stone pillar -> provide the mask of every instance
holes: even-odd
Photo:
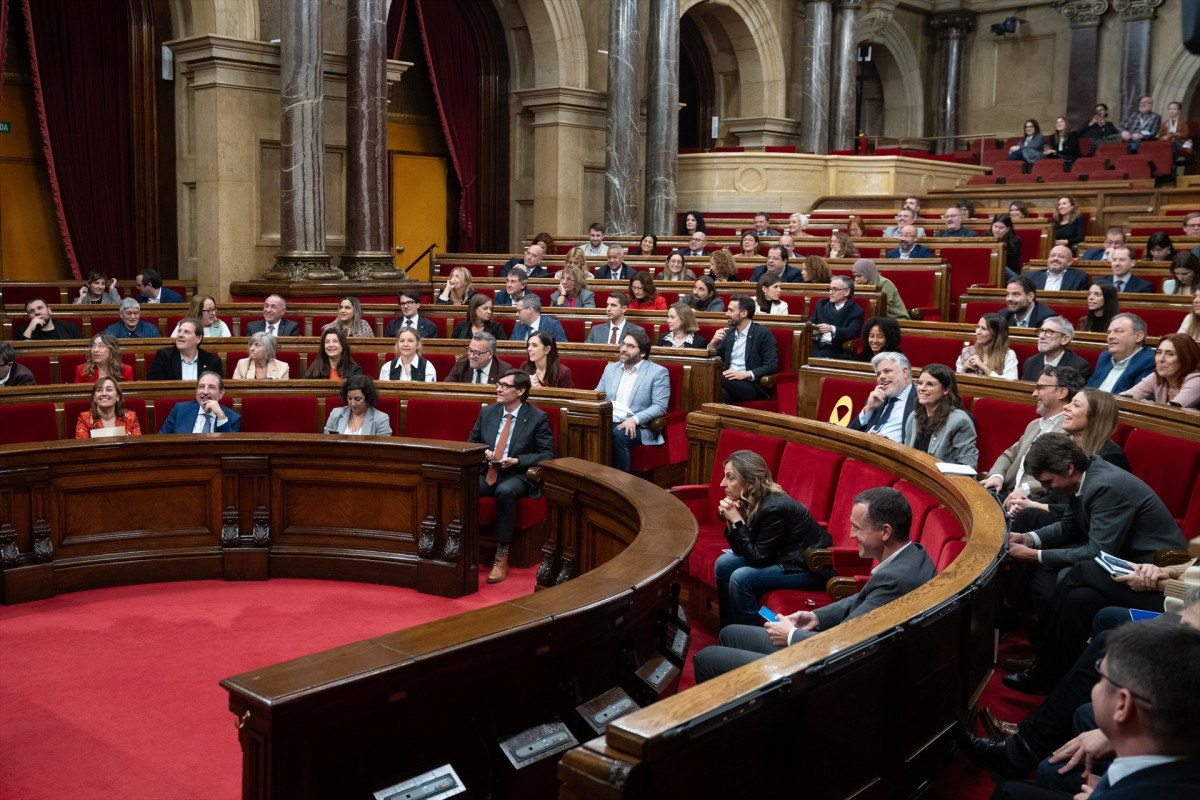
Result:
[[[281,143],[280,166],[281,242],[274,266],[263,275],[267,279],[299,281],[308,280],[333,280],[345,278],[341,270],[333,266],[326,249],[324,178],[325,173],[323,67],[321,39],[321,3],[307,0],[285,0],[281,5]]]
[[[348,64],[347,117],[346,242],[339,266],[349,277],[360,280],[401,278],[404,274],[395,268],[391,248],[388,214],[387,143],[386,19],[383,0],[351,0],[347,18],[347,60]]]
[[[637,182],[639,167],[639,116],[638,99],[635,92],[636,60],[638,49],[638,0],[610,0],[609,49],[607,64],[607,107],[605,153],[605,233],[619,236],[636,234]]]
[[[1114,123],[1118,123],[1135,108],[1141,96],[1149,93],[1150,81],[1150,52],[1151,48],[1150,31],[1151,22],[1157,17],[1157,9],[1165,0],[1113,0],[1113,6],[1123,22],[1123,41],[1121,71],[1121,106],[1118,114],[1112,115]],[[1166,99],[1159,99],[1157,111],[1161,114],[1165,108]]]
[[[930,25],[942,43],[942,65],[937,96],[942,99],[935,115],[935,137],[952,137],[960,134],[961,108],[960,96],[962,81],[965,39],[975,29],[976,13],[968,10],[958,10],[931,15]],[[937,142],[937,153],[945,153],[953,151],[959,143],[951,138],[939,138]]]
[[[823,154],[828,151],[829,87],[832,21],[831,0],[807,0],[807,10],[808,16],[806,28],[805,61],[807,79],[807,102],[802,122],[801,151]]]
[[[1066,117],[1071,128],[1076,130],[1091,119],[1097,102],[1098,72],[1098,30],[1103,16],[1108,10],[1109,0],[1069,0],[1057,7],[1067,20],[1071,29],[1071,44]]]
[[[855,15],[861,4],[861,0],[835,0],[834,33],[832,43],[832,100],[829,105],[829,150],[845,150],[853,147],[857,83],[856,84],[857,50],[855,27]]]
[[[644,218],[643,232],[661,236],[673,234],[675,227],[677,160],[679,133],[679,81],[680,25],[679,0],[650,0],[649,40],[647,47],[647,131]]]

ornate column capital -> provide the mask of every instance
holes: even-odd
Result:
[[[833,5],[835,9],[854,11],[860,9],[862,6],[862,0],[833,0]]]
[[[964,37],[975,30],[977,16],[976,12],[965,9],[960,9],[952,11],[938,13],[930,16],[930,26],[937,34],[940,40]]]
[[[1126,22],[1155,19],[1157,15],[1157,8],[1163,5],[1164,0],[1113,0],[1113,7],[1119,14],[1122,21]]]
[[[1067,20],[1071,28],[1098,26],[1103,16],[1109,9],[1109,0],[1061,0],[1051,4],[1052,8],[1057,9]]]

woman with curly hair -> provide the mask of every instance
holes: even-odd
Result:
[[[727,282],[738,281],[737,267],[733,257],[729,250],[724,248],[714,251],[710,256],[710,274],[714,281]]]
[[[690,236],[697,231],[703,232],[707,234],[707,227],[703,215],[697,211],[692,210],[685,213],[683,223],[679,231],[680,236]]]
[[[749,450],[738,450],[724,461],[724,476],[720,484],[726,495],[718,504],[718,515],[725,523],[724,534],[731,551],[720,556],[714,565],[721,627],[733,624],[758,624],[759,597],[772,589],[808,590],[821,588],[832,574],[828,569],[816,573],[810,572],[805,565],[805,555],[810,548],[828,546],[833,539],[816,521],[805,506],[789,496],[773,479],[768,466],[762,456]]]
[[[801,268],[802,278],[804,283],[828,284],[832,277],[832,274],[824,258],[815,255],[811,255],[804,258],[801,264]]]
[[[369,375],[358,374],[346,378],[341,389],[342,405],[332,411],[323,430],[328,434],[390,436],[392,432],[391,422],[389,416],[375,407],[380,396],[373,380]]]
[[[847,233],[840,231],[836,231],[831,234],[827,247],[826,258],[857,258],[859,254],[851,238]]]
[[[895,352],[902,353],[901,344],[902,332],[897,320],[890,317],[872,317],[867,319],[862,328],[862,335],[863,345],[855,360],[869,363],[875,356],[882,352]]]
[[[105,332],[92,336],[88,353],[84,362],[76,367],[73,383],[94,382],[103,377],[111,377],[115,379],[128,381],[133,379],[133,367],[122,363],[119,344],[115,337]]]

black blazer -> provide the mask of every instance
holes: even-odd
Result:
[[[1089,288],[1091,281],[1090,276],[1084,271],[1073,268],[1067,268],[1063,273],[1061,291],[1085,291]],[[1048,270],[1038,270],[1026,274],[1038,290],[1045,290]]]
[[[490,334],[499,341],[507,340],[509,336],[504,330],[501,324],[492,319],[484,327],[485,332]],[[471,326],[469,320],[462,320],[456,325],[452,334],[451,338],[456,339],[470,339],[472,334]]]
[[[780,565],[787,571],[805,570],[805,554],[811,547],[828,547],[833,539],[816,521],[805,506],[783,492],[774,492],[763,499],[751,524],[726,525],[724,534],[733,552],[744,559],[748,566],[756,568],[767,566]]]
[[[1136,275],[1130,274],[1125,280],[1125,285],[1122,291],[1125,293],[1154,293],[1154,287],[1150,282]],[[1115,286],[1115,278],[1110,274],[1096,278],[1095,284],[1106,283]]]
[[[847,359],[851,357],[850,353],[843,349],[843,342],[856,340],[860,335],[864,317],[864,311],[852,298],[848,299],[839,311],[828,298],[823,298],[818,301],[810,319],[810,326],[813,326],[813,355],[818,357],[840,359]],[[825,343],[815,329],[817,324],[829,324],[835,327],[831,342]]]
[[[1058,366],[1071,367],[1081,372],[1085,381],[1090,377],[1092,370],[1091,364],[1077,354],[1067,349],[1060,360]],[[1045,365],[1045,355],[1038,353],[1026,360],[1023,368],[1022,379],[1026,381],[1036,382]]]
[[[747,329],[747,341],[745,355],[746,369],[753,373],[753,381],[757,382],[765,375],[774,375],[778,370],[778,359],[775,338],[769,330],[752,322]],[[716,352],[723,360],[725,369],[729,369],[734,337],[728,333],[718,346]]]
[[[422,339],[429,338],[437,338],[441,336],[438,325],[431,320],[418,316],[416,325],[418,333]],[[395,337],[399,332],[404,322],[404,317],[402,316],[389,321],[385,329],[385,336],[390,337]]]
[[[462,356],[457,361],[448,375],[444,378],[444,382],[452,382],[471,383],[474,375],[467,356]],[[488,369],[488,383],[493,384],[497,383],[501,375],[511,369],[511,365],[493,356]]]
[[[500,471],[501,475],[516,474],[524,480],[526,470],[541,462],[555,457],[555,444],[547,413],[526,402],[521,408],[509,437],[508,457],[518,458],[518,465],[509,469]],[[494,450],[504,409],[500,403],[494,403],[482,409],[469,437],[468,442],[485,444]],[[540,497],[540,487],[527,481],[531,497]]]
[[[1039,328],[1042,322],[1049,318],[1057,315],[1056,312],[1038,301],[1035,301],[1029,316],[1029,328]],[[1010,328],[1017,327],[1016,323],[1017,318],[1014,312],[1005,309],[1001,315]]]
[[[1119,781],[1114,785],[1104,789],[1097,788],[1093,793],[1097,800],[1142,800],[1146,798],[1181,798],[1194,795],[1200,783],[1200,757],[1191,757],[1138,770]]]
[[[285,318],[281,318],[277,324],[278,328],[277,336],[300,336],[301,332],[300,325],[295,321]],[[260,332],[265,332],[267,323],[264,319],[259,319],[247,323],[245,330],[247,336]]]
[[[634,271],[628,266],[623,261],[620,267],[616,272],[611,271],[607,264],[596,268],[595,274],[595,278],[599,280],[618,280],[627,281],[633,278]]]
[[[182,358],[176,346],[172,345],[157,351],[152,362],[147,375],[148,380],[182,380]],[[197,376],[207,371],[212,371],[224,376],[221,359],[215,354],[207,352],[202,348],[197,348]]]

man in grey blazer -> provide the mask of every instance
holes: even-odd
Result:
[[[529,375],[522,370],[510,369],[502,375],[496,386],[497,403],[482,408],[468,441],[487,445],[484,455],[487,466],[479,476],[479,492],[481,497],[493,497],[495,501],[495,530],[497,549],[488,583],[497,583],[506,579],[508,571],[508,546],[512,539],[518,498],[540,496],[540,488],[525,477],[529,468],[555,456],[554,437],[546,413],[527,403],[531,382]]]
[[[923,227],[915,226],[915,213],[911,207],[904,206],[897,212],[896,219],[896,225],[886,228],[883,234],[884,238],[900,238],[903,227],[914,226],[917,238],[926,238],[926,233]]]
[[[1039,489],[1041,485],[1025,469],[1025,458],[1032,443],[1042,434],[1061,431],[1063,412],[1067,404],[1085,385],[1084,377],[1075,368],[1065,367],[1047,367],[1036,377],[1033,391],[1038,417],[1030,422],[1019,439],[1001,454],[980,484],[993,493],[1003,502],[1011,495],[1015,499],[1027,497]]]
[[[642,327],[628,322],[625,317],[629,302],[628,294],[619,291],[610,294],[606,306],[607,323],[592,326],[585,343],[594,344],[611,344],[618,345],[623,341],[623,337],[632,330],[645,331]]]
[[[1157,551],[1163,549],[1186,549],[1186,541],[1172,514],[1152,488],[1132,474],[1098,457],[1089,457],[1068,433],[1046,433],[1032,442],[1025,460],[1026,470],[1044,489],[1070,499],[1062,520],[1033,531],[1010,533],[1008,558],[1023,569],[1024,577],[1036,608],[1042,613],[1056,586],[1058,571],[1089,560],[1104,552],[1133,563],[1153,563]]]
[[[855,497],[850,517],[851,535],[859,544],[859,556],[879,560],[869,580],[858,593],[815,611],[802,610],[759,627],[747,625],[729,625],[720,632],[719,645],[704,649],[694,657],[696,680],[702,682],[761,658],[877,608],[922,585],[936,575],[936,568],[922,546],[910,540],[912,508],[900,492],[887,486],[866,490]]]
[[[664,443],[662,435],[646,427],[650,421],[665,414],[670,398],[669,374],[666,368],[647,360],[651,350],[650,340],[642,329],[628,331],[621,342],[619,361],[607,365],[596,389],[605,393],[613,408],[612,450],[613,454],[612,465],[623,472],[630,472],[631,448],[642,445],[660,445]]]

